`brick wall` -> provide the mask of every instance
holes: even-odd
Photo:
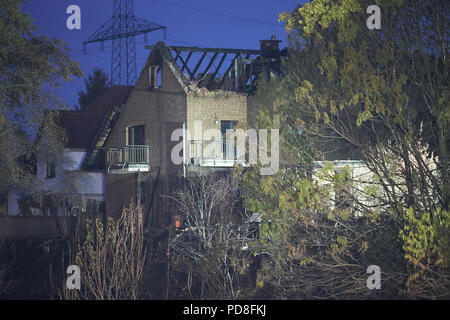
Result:
[[[256,115],[259,107],[252,97],[231,92],[210,92],[197,89],[187,92],[172,71],[170,66],[155,51],[150,56],[139,77],[128,99],[126,108],[121,114],[110,135],[105,147],[121,147],[127,145],[127,127],[134,125],[145,125],[145,144],[149,145],[151,169],[149,173],[141,174],[141,181],[147,182],[148,194],[152,193],[151,188],[158,190],[155,201],[145,200],[152,203],[150,210],[154,220],[155,214],[167,214],[166,205],[167,200],[161,200],[160,195],[167,194],[171,188],[172,177],[182,172],[182,165],[176,166],[172,163],[170,155],[173,147],[177,142],[172,142],[170,138],[174,129],[181,128],[185,121],[191,139],[202,140],[204,131],[213,128],[221,130],[221,120],[232,120],[237,121],[237,128],[245,129],[249,126],[255,129]],[[106,178],[106,211],[108,215],[117,215],[123,206],[129,204],[131,198],[136,198],[137,174],[108,174]],[[149,82],[149,67],[157,64],[162,65],[161,88],[150,89]],[[194,121],[202,121],[202,132],[193,132],[194,126]]]
[[[150,151],[150,162],[151,170],[149,174],[143,174],[142,180],[153,179],[160,168],[160,176],[168,175],[168,169],[177,170],[169,163],[171,147],[168,143],[172,131],[176,122],[181,127],[186,118],[186,94],[169,68],[156,54],[150,56],[129,96],[125,110],[121,113],[106,143],[105,147],[121,147],[127,145],[127,127],[134,125],[145,124],[145,144],[149,145]],[[137,181],[136,174],[126,174],[114,175],[108,174],[106,178],[106,214],[116,215],[124,204],[128,205],[131,197],[136,197],[136,187]],[[149,89],[149,66],[162,63],[161,88]]]
[[[208,129],[217,129],[219,133],[221,129],[221,121],[226,120],[237,121],[237,128],[247,129],[247,96],[229,92],[203,92],[199,90],[190,92],[187,94],[187,129],[192,140],[210,140],[214,137],[205,137],[204,134]],[[206,145],[203,145],[203,156],[208,157],[214,156],[213,145],[210,150],[205,149]],[[217,142],[216,151],[216,156],[221,155],[221,147],[219,142]],[[195,127],[195,121],[201,122],[201,130]],[[198,150],[196,152],[191,144],[192,150],[189,156],[194,156]],[[216,140],[223,139],[219,135]]]
[[[201,121],[203,131],[213,128],[220,130],[220,120],[233,120],[238,121],[238,127],[246,128],[247,124],[247,96],[229,92],[197,92],[193,91],[188,93],[187,98],[187,129],[189,130],[192,139],[201,139],[201,133],[197,132],[193,132],[194,125],[194,121]],[[218,123],[214,124],[217,116]]]

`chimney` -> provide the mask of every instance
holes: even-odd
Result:
[[[261,55],[266,58],[270,58],[276,60],[280,58],[280,56],[279,43],[283,41],[279,40],[276,40],[276,39],[275,35],[272,35],[270,40],[260,40],[260,48],[262,53]]]

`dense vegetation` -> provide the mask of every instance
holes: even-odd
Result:
[[[174,194],[164,195],[173,205],[173,220],[157,229],[144,229],[138,205],[125,209],[118,220],[85,220],[77,239],[40,244],[2,244],[0,256],[0,287],[14,289],[19,297],[24,292],[14,288],[28,286],[33,276],[22,267],[34,256],[42,267],[40,282],[44,287],[28,296],[86,299],[190,298],[195,299],[435,299],[450,298],[450,247],[449,118],[449,2],[444,0],[375,0],[382,9],[381,29],[368,29],[366,9],[373,1],[355,0],[313,0],[279,16],[290,38],[288,58],[282,61],[284,77],[259,81],[256,97],[264,109],[258,115],[258,128],[280,128],[280,170],[273,176],[261,176],[258,166],[248,168],[236,167],[232,173],[186,179]],[[0,192],[14,186],[25,176],[17,160],[30,151],[27,140],[9,116],[13,114],[20,119],[24,108],[43,104],[44,83],[56,84],[53,79],[58,76],[64,79],[80,72],[64,53],[64,47],[56,40],[33,36],[28,18],[20,14],[15,1],[5,1],[1,9],[0,35],[14,46],[1,45],[0,51],[3,79],[0,88],[0,143],[2,150],[13,150],[17,155],[0,161]],[[64,288],[66,274],[64,268],[69,263],[79,264],[87,280],[81,292],[66,292]],[[353,176],[350,167],[336,168],[330,159],[359,159],[369,173],[363,177]],[[381,290],[369,290],[367,267],[377,265],[381,271]],[[253,213],[259,218],[249,223]]]

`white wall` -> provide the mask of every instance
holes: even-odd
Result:
[[[105,174],[102,172],[89,172],[80,170],[83,161],[87,151],[81,150],[65,149],[64,152],[63,163],[56,164],[55,171],[55,178],[46,178],[46,160],[42,155],[38,155],[37,166],[37,176],[42,184],[42,189],[50,192],[61,193],[71,192],[81,195],[100,195],[104,197],[105,191]]]
[[[342,170],[349,167],[351,173],[352,187],[351,193],[362,203],[367,204],[371,203],[371,201],[363,191],[368,187],[373,185],[367,182],[372,181],[373,174],[363,161],[357,160],[338,160],[336,161],[330,161],[333,165],[334,170]],[[313,175],[313,179],[317,181],[319,185],[325,186],[326,185],[331,185],[332,181],[326,181],[319,179],[319,175],[318,173],[324,165],[326,163],[322,161],[317,161],[316,163],[317,167],[314,171]],[[330,197],[334,199],[335,195],[333,188],[332,188],[330,193]],[[334,202],[331,202],[329,207],[334,208]]]
[[[64,163],[64,170],[79,170],[81,167],[82,162],[87,153],[86,151],[75,150],[69,149],[65,149],[64,152],[65,152],[65,156],[71,160],[72,161]]]
[[[84,208],[88,199],[103,201],[105,200],[105,173],[101,172],[90,172],[80,170],[82,162],[86,155],[86,151],[78,149],[65,149],[62,163],[56,164],[55,169],[55,178],[46,178],[46,160],[43,154],[38,152],[37,159],[37,178],[40,183],[39,189],[47,193],[64,194],[68,194],[80,198]],[[13,189],[8,195],[8,215],[20,215],[20,209],[17,200],[23,196],[18,192]],[[32,212],[32,214],[41,215],[43,212]],[[62,210],[58,210],[58,214],[62,214]]]

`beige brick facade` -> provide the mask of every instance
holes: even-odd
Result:
[[[182,77],[174,68],[157,50],[153,50],[148,59],[129,97],[124,111],[122,111],[105,145],[106,148],[115,147],[121,147],[127,145],[127,128],[136,125],[145,125],[145,144],[149,146],[150,152],[150,173],[141,173],[139,180],[145,182],[150,187],[158,177],[158,183],[162,185],[162,193],[168,192],[171,187],[169,184],[170,176],[180,175],[183,171],[183,165],[174,166],[170,157],[173,146],[179,142],[171,142],[172,131],[182,127],[184,122],[192,140],[202,140],[204,131],[212,128],[221,130],[221,120],[232,120],[237,121],[237,127],[244,129],[255,126],[257,107],[252,97],[245,94],[228,91],[211,91],[197,88],[192,85],[187,86]],[[131,198],[136,199],[138,180],[138,173],[125,173],[123,174],[108,174],[106,178],[106,211],[108,215],[117,215],[120,211],[122,206],[128,205]],[[157,88],[150,88],[150,67],[158,64],[161,68],[161,86]],[[202,132],[194,132],[194,121],[200,121],[202,126]],[[247,120],[250,114],[251,123]]]
[[[141,180],[145,181],[156,178],[159,170],[161,176],[167,175],[168,168],[174,169],[170,162],[170,134],[173,129],[174,125],[181,127],[186,118],[186,94],[174,76],[166,62],[160,59],[156,54],[149,58],[129,96],[125,109],[120,115],[106,143],[105,148],[127,146],[127,130],[129,126],[140,125],[145,125],[145,143],[150,149],[150,165],[151,169],[148,174],[142,174]],[[116,215],[120,212],[121,207],[128,204],[131,198],[136,199],[136,187],[138,183],[137,173],[128,173],[124,174],[108,174],[106,178],[106,208],[107,214]],[[149,66],[162,63],[161,74],[162,87],[150,89],[149,81]]]

